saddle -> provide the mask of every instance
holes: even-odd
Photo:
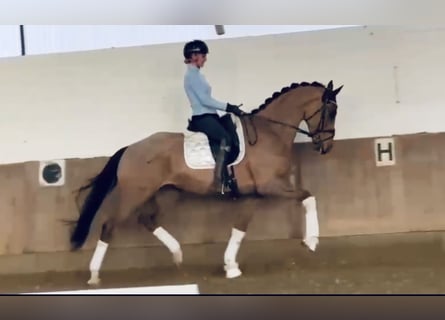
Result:
[[[217,155],[220,146],[213,141],[208,139],[207,135],[202,132],[197,131],[193,126],[193,122],[189,119],[186,133],[184,135],[184,154],[186,165],[192,169],[214,169]],[[233,196],[236,196],[238,189],[236,182],[235,174],[233,166],[241,162],[245,155],[245,148],[243,128],[240,118],[231,114],[226,114],[220,118],[220,122],[222,125],[231,136],[233,143],[231,146],[231,150],[227,156],[226,163],[227,167],[229,168],[230,174],[226,175],[224,184],[228,187]]]

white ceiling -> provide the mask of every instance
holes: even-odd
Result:
[[[121,25],[152,24],[156,25],[171,24],[234,24],[238,23],[249,24],[287,24],[297,22],[303,24],[316,24],[320,23],[331,24],[402,25],[444,25],[445,2],[441,0],[334,0],[227,0],[221,1],[185,0],[55,0],[0,0],[0,24],[17,24],[40,25],[44,24],[61,25],[67,24],[74,25]]]

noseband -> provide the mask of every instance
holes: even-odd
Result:
[[[327,108],[328,110],[327,105],[330,104],[337,106],[336,102],[331,100],[326,100],[323,104],[317,111],[310,116],[304,119],[305,121],[309,122],[309,120],[319,113],[321,113],[320,120],[320,121],[316,129],[312,132],[308,132],[304,130],[300,129],[298,131],[307,135],[308,137],[313,138],[313,137],[322,133],[329,133],[331,134],[324,139],[316,142],[321,143],[334,138],[335,134],[335,129],[325,129],[325,123]]]

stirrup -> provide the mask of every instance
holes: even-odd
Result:
[[[223,195],[227,194],[225,193],[230,193],[232,192],[231,188],[227,185],[223,184],[221,184],[220,194]]]
[[[219,186],[217,186],[217,190],[219,189],[220,190],[216,192],[220,193],[222,195],[227,194],[225,193],[231,192],[233,191],[231,187],[231,183],[230,180],[226,180],[227,178],[223,179],[225,178],[223,177],[220,182]]]

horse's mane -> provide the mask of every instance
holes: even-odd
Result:
[[[315,81],[311,83],[307,82],[295,83],[293,83],[289,86],[283,87],[278,93],[278,91],[273,93],[272,96],[266,99],[263,104],[262,104],[257,108],[251,111],[251,114],[255,114],[263,110],[270,104],[279,97],[285,93],[286,93],[299,87],[303,87],[310,86],[326,88],[323,84]]]

